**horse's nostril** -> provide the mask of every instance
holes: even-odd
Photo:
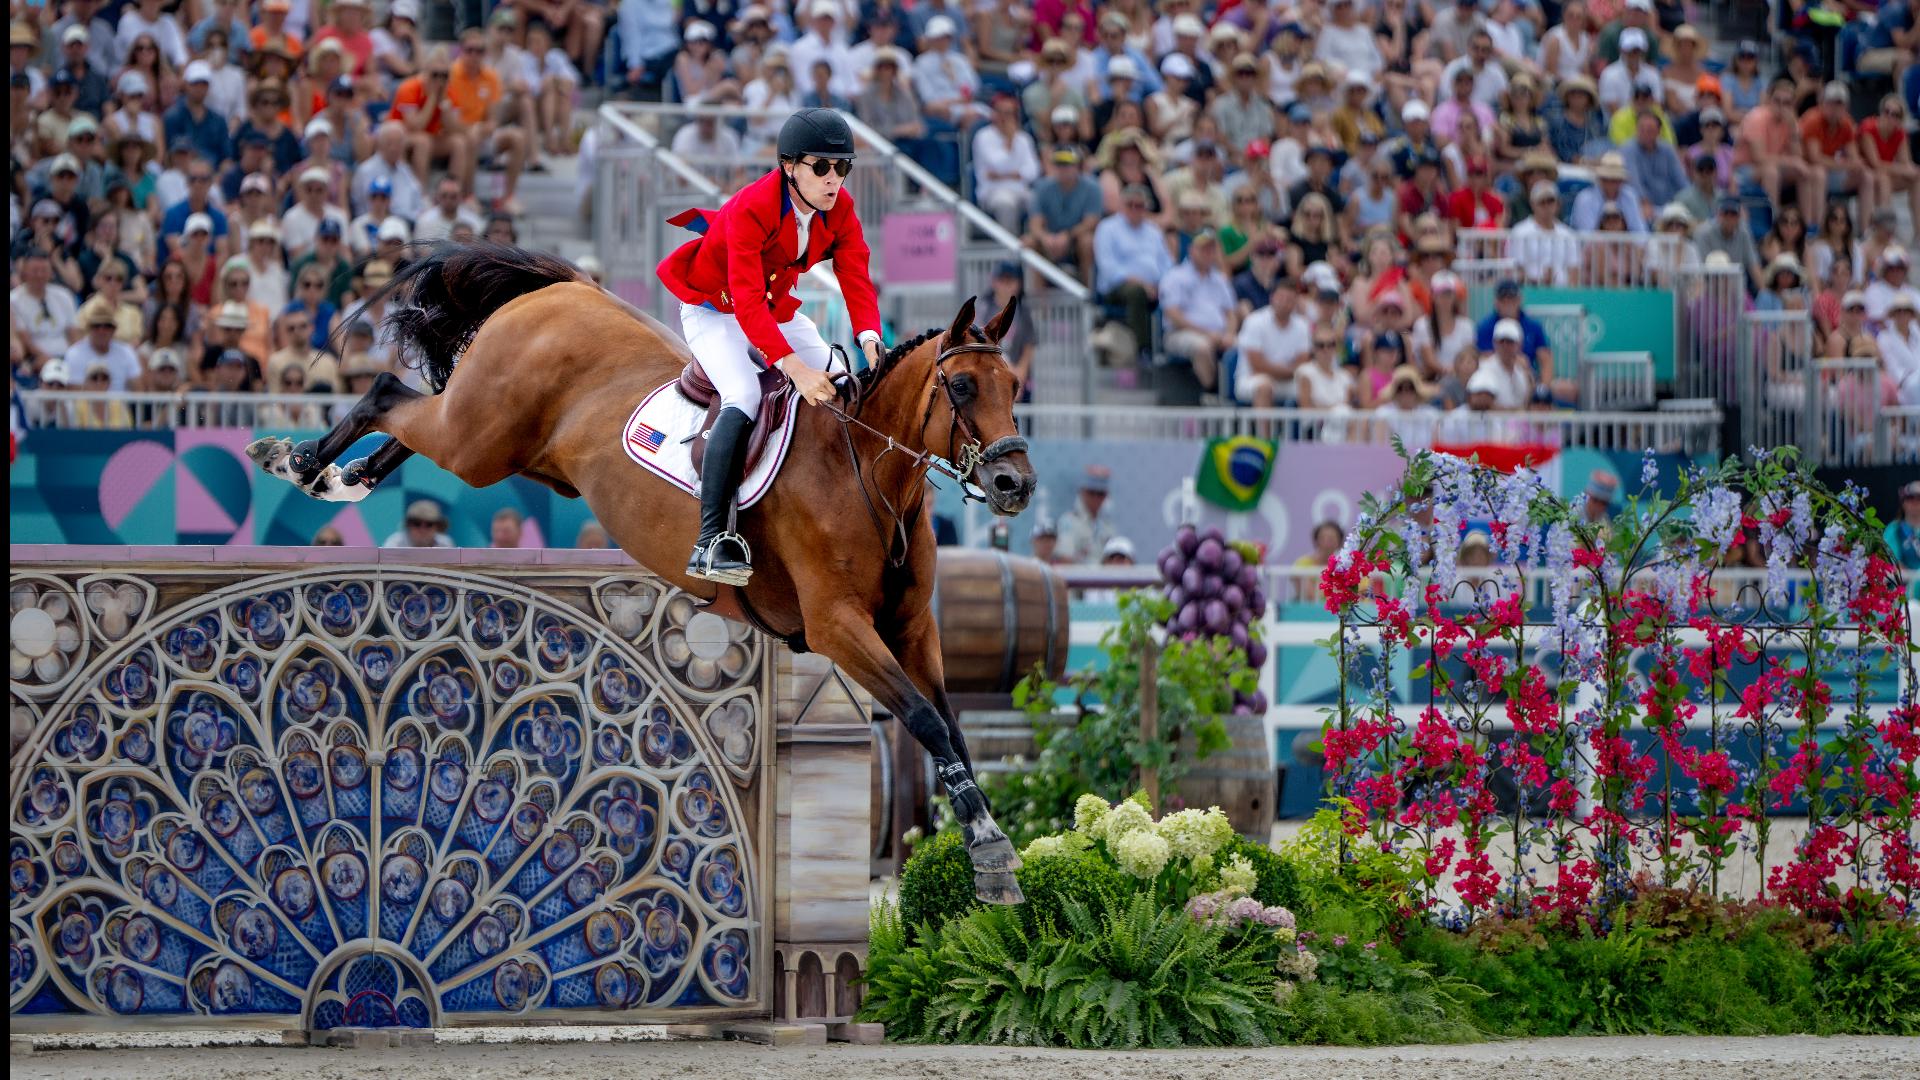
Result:
[[[1019,477],[1011,473],[1000,473],[994,477],[993,482],[995,489],[1001,493],[1012,494],[1020,491],[1023,485]]]

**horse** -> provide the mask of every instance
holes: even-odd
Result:
[[[667,326],[594,284],[561,259],[503,245],[442,243],[421,249],[378,293],[392,297],[391,324],[401,355],[421,370],[432,393],[418,391],[387,371],[324,437],[295,446],[287,439],[262,438],[247,450],[260,467],[323,499],[357,500],[417,452],[477,488],[521,474],[587,503],[613,540],[637,562],[723,617],[748,622],[833,661],[901,721],[931,756],[965,831],[977,896],[988,903],[1020,904],[1019,857],[975,783],[973,763],[945,689],[939,633],[931,607],[937,556],[924,478],[935,467],[971,482],[994,513],[1016,516],[1030,500],[1037,481],[1013,416],[1019,381],[998,345],[1012,324],[1016,299],[977,330],[970,298],[949,325],[896,345],[875,365],[841,382],[845,406],[798,408],[793,447],[771,490],[737,520],[757,556],[746,586],[720,585],[684,576],[685,554],[697,530],[698,501],[627,458],[621,438],[629,413],[646,395],[681,375],[692,353]],[[375,430],[391,437],[344,469],[335,463],[354,443]]]

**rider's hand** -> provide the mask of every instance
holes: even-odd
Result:
[[[837,389],[828,375],[807,365],[796,357],[790,356],[781,360],[777,366],[789,377],[802,399],[816,405],[827,403],[837,397]]]
[[[877,339],[869,338],[860,342],[870,369],[877,369],[881,362],[883,354],[881,343]]]

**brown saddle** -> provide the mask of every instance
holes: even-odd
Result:
[[[751,472],[768,444],[772,432],[782,427],[794,400],[793,383],[777,369],[769,367],[761,370],[758,377],[762,396],[758,417],[749,434],[743,476]],[[678,389],[682,396],[694,404],[706,408],[706,414],[698,433],[691,443],[690,456],[696,474],[701,471],[708,432],[716,421],[720,408],[720,395],[708,378],[697,359],[689,360],[678,380]],[[753,350],[750,354],[757,364],[763,359],[760,350]]]

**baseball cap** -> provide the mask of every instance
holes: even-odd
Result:
[[[1551,181],[1542,180],[1535,183],[1529,191],[1529,203],[1537,203],[1549,199],[1558,201],[1559,193],[1557,184]]]
[[[97,122],[91,115],[84,113],[76,113],[69,122],[67,134],[69,139],[77,138],[89,134],[97,134],[100,130]]]
[[[368,196],[374,195],[391,196],[393,184],[390,177],[380,176],[370,180],[368,186]]]
[[[1900,494],[1903,499],[1910,498],[1920,498],[1920,480],[1907,482],[1900,490]]]
[[[1858,289],[1846,291],[1841,300],[1841,306],[1843,310],[1857,308],[1864,308],[1866,303],[1864,292]]]
[[[1054,108],[1050,115],[1050,119],[1053,124],[1072,123],[1076,122],[1078,118],[1078,111],[1073,105],[1061,105]]]
[[[1268,140],[1261,138],[1255,138],[1247,143],[1244,149],[1244,157],[1250,161],[1267,159],[1271,152],[1271,145]]]
[[[37,219],[42,218],[61,219],[64,215],[64,211],[59,203],[49,198],[43,198],[32,205],[31,218]]]
[[[404,244],[410,242],[411,238],[410,226],[402,219],[394,216],[389,216],[379,226],[376,237],[380,241],[396,240]]]
[[[1847,86],[1839,81],[1831,81],[1826,84],[1822,91],[1821,98],[1823,102],[1835,102],[1843,104],[1848,103],[1850,96]]]
[[[164,347],[156,350],[148,360],[149,369],[167,368],[177,371],[183,370],[184,366],[177,350],[170,347]]]
[[[313,166],[301,172],[298,178],[298,184],[305,185],[314,183],[325,184],[330,183],[330,177],[326,169],[319,166]]]
[[[248,174],[242,181],[239,190],[242,195],[255,192],[271,193],[271,183],[265,174],[256,172]]]
[[[216,359],[216,365],[239,365],[243,366],[249,364],[249,358],[246,353],[236,348],[229,348],[222,351]]]
[[[1167,78],[1191,79],[1197,74],[1191,61],[1185,54],[1174,52],[1169,54],[1160,62],[1160,73]]]
[[[320,237],[337,239],[343,235],[343,228],[337,218],[323,217],[316,227],[316,236]]]
[[[1130,559],[1134,557],[1134,546],[1128,538],[1121,536],[1116,536],[1109,539],[1103,547],[1102,557],[1123,556]]]
[[[1080,490],[1101,493],[1106,493],[1110,491],[1111,485],[1111,469],[1102,465],[1088,465],[1085,470],[1080,486]]]
[[[1521,286],[1517,280],[1510,278],[1500,279],[1495,288],[1495,294],[1497,298],[1521,296]]]
[[[1294,123],[1310,123],[1312,119],[1311,109],[1303,103],[1295,101],[1287,110],[1287,118]]]
[[[1485,393],[1497,395],[1501,388],[1501,380],[1494,370],[1494,365],[1483,363],[1468,381],[1466,387],[1467,394]]]
[[[71,382],[70,371],[62,358],[54,358],[46,363],[42,368],[39,374],[40,382],[44,385],[55,383],[66,385]]]
[[[1450,271],[1442,271],[1433,275],[1429,282],[1429,290],[1434,293],[1447,292],[1464,293],[1464,283],[1458,275]]]
[[[1056,149],[1051,156],[1052,163],[1060,165],[1077,165],[1080,161],[1079,151],[1071,147],[1063,146]]]
[[[189,235],[196,232],[211,234],[213,230],[213,222],[210,216],[203,212],[196,212],[188,215],[184,223],[182,231],[183,235]]]
[[[187,64],[184,70],[183,78],[186,83],[205,82],[210,83],[213,76],[212,67],[205,60],[194,60]]]
[[[1404,123],[1427,121],[1430,117],[1430,109],[1424,102],[1418,99],[1414,99],[1406,102],[1401,111],[1401,118]]]
[[[1183,36],[1202,37],[1205,33],[1205,26],[1198,16],[1188,12],[1178,16],[1173,20],[1172,29],[1176,37]]]
[[[1625,8],[1651,13],[1655,10],[1652,0],[1626,0]]]
[[[950,38],[955,34],[956,25],[953,19],[946,15],[936,15],[929,19],[922,33],[924,39]]]
[[[1031,533],[1032,538],[1053,538],[1058,536],[1057,527],[1052,519],[1043,517],[1036,520]]]
[[[78,176],[81,171],[80,164],[75,156],[69,153],[63,153],[54,158],[49,169],[49,176],[64,173],[71,173]]]
[[[1887,309],[1890,314],[1899,311],[1905,311],[1909,313],[1915,313],[1917,309],[1914,298],[1908,293],[1903,291],[1894,294],[1889,303]]]
[[[1716,210],[1720,213],[1737,213],[1743,208],[1740,198],[1730,194],[1720,196],[1716,202]]]
[[[90,39],[88,31],[84,26],[75,24],[70,26],[63,32],[61,40],[63,44],[82,43],[88,43]]]
[[[1882,252],[1882,263],[1886,266],[1906,266],[1908,262],[1908,256],[1906,250],[1901,245],[1888,245]]]
[[[257,239],[261,238],[279,240],[280,230],[276,223],[272,219],[263,218],[254,221],[249,226],[247,232],[248,239]]]
[[[1111,57],[1107,66],[1107,76],[1109,80],[1121,78],[1132,79],[1138,79],[1139,75],[1138,67],[1130,57],[1123,55]]]
[[[335,134],[332,124],[325,116],[314,116],[306,125],[303,132],[303,139],[310,139],[317,135],[324,135],[330,138]],[[326,179],[324,172],[316,167],[302,173],[301,179],[304,183],[308,174],[315,171],[320,171],[322,181]]]
[[[417,23],[419,19],[419,9],[418,0],[392,0],[389,10],[389,18],[405,18]]]
[[[373,259],[364,264],[361,269],[361,278],[368,287],[376,288],[391,280],[393,275],[392,264],[383,259]],[[582,260],[581,269],[585,270],[589,269]]]
[[[1648,48],[1648,40],[1644,31],[1636,27],[1628,27],[1621,32],[1618,37],[1619,52],[1635,51],[1646,52]],[[1648,10],[1652,5],[1648,4]]]
[[[445,519],[439,504],[429,499],[417,499],[407,505],[405,517],[410,521],[420,521],[438,524],[444,523]]]
[[[353,80],[350,76],[344,74],[335,78],[328,86],[328,95],[342,95],[351,96],[356,93],[357,89]]]

